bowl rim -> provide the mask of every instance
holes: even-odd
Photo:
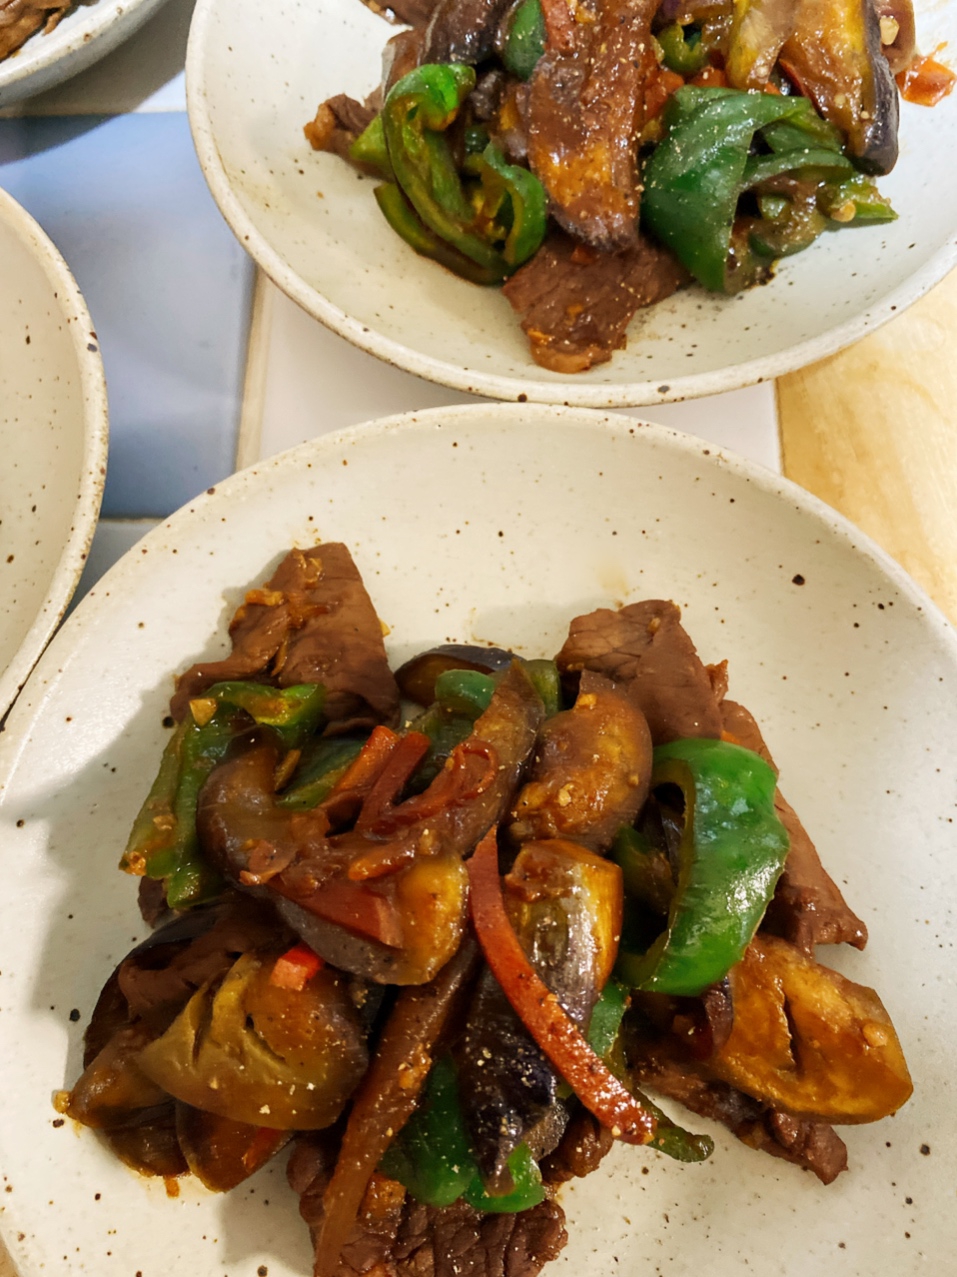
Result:
[[[276,286],[305,311],[357,347],[398,368],[454,390],[501,400],[596,408],[638,407],[686,400],[740,389],[780,377],[834,354],[872,332],[918,300],[957,265],[957,230],[918,271],[867,309],[819,334],[781,351],[706,372],[670,378],[668,384],[660,384],[660,379],[614,384],[585,383],[570,374],[559,382],[504,376],[467,369],[424,354],[386,336],[343,311],[293,270],[256,226],[233,190],[216,140],[204,78],[214,11],[220,0],[197,0],[190,28],[186,62],[186,95],[189,124],[202,172],[221,213],[244,249]]]
[[[0,675],[0,718],[10,708],[43,652],[67,608],[81,576],[98,521],[105,482],[109,432],[106,381],[99,345],[86,303],[64,258],[36,221],[8,194],[0,189],[0,223],[12,231],[45,274],[56,307],[62,317],[71,340],[79,376],[83,421],[83,443],[77,493],[73,506],[70,531],[51,576],[49,586],[35,618],[5,670]]]
[[[370,439],[403,432],[413,425],[424,432],[439,425],[446,429],[487,417],[543,432],[558,421],[595,432],[614,431],[641,435],[668,451],[706,456],[711,464],[730,471],[746,483],[787,502],[824,527],[857,554],[871,560],[947,642],[957,663],[957,625],[895,558],[850,519],[793,480],[745,456],[673,427],[587,406],[485,401],[410,410],[343,427],[298,443],[281,452],[265,457],[226,477],[213,488],[197,495],[151,529],[105,573],[73,612],[63,632],[97,622],[97,612],[110,596],[120,593],[127,573],[149,571],[150,551],[180,537],[201,507],[240,504],[252,490],[287,471],[307,468],[316,454],[334,453]],[[4,741],[0,740],[0,793],[6,777]],[[16,711],[37,712],[37,707],[19,705]]]
[[[0,62],[0,107],[11,107],[36,93],[47,90],[87,68],[111,51],[142,25],[167,0],[97,0],[88,9],[84,3],[66,13],[61,23],[47,36],[41,31],[34,34],[18,49]]]

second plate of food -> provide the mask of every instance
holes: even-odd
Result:
[[[713,704],[725,688],[756,715],[781,772],[781,784],[857,918],[847,938],[871,934],[865,950],[828,944],[817,957],[884,1000],[909,1062],[915,1093],[892,1119],[842,1128],[849,1168],[841,1173],[842,1145],[823,1123],[770,1112],[686,1060],[660,1087],[724,1116],[744,1137],[666,1100],[672,1117],[716,1142],[710,1160],[685,1165],[654,1149],[617,1146],[597,1171],[561,1189],[545,1223],[514,1246],[540,1258],[560,1248],[559,1207],[567,1214],[568,1245],[546,1273],[664,1270],[715,1274],[919,1272],[953,1252],[954,1105],[947,1103],[957,1042],[948,1000],[957,748],[951,722],[957,679],[955,634],[899,568],[819,503],[777,477],[660,428],[564,409],[477,406],[398,418],[318,440],[232,478],[158,527],[90,592],[55,640],[17,704],[0,741],[1,826],[9,851],[0,943],[5,1034],[15,1045],[0,1062],[0,1164],[11,1193],[4,1199],[3,1234],[24,1277],[51,1271],[123,1277],[137,1271],[306,1277],[314,1258],[281,1157],[226,1195],[210,1194],[193,1179],[138,1178],[52,1100],[81,1074],[84,1027],[110,971],[144,935],[133,881],[116,866],[170,736],[173,675],[227,654],[227,622],[246,599],[237,635],[250,660],[200,673],[189,685],[195,722],[216,725],[217,702],[204,701],[205,680],[255,672],[264,614],[321,630],[337,611],[296,594],[334,540],[350,550],[380,619],[362,639],[372,659],[382,636],[393,668],[416,652],[445,643],[498,644],[531,659],[557,653],[575,616],[644,599],[674,600],[701,659],[697,694]],[[848,1095],[869,1100],[891,1037],[876,1004],[845,1022],[839,1050],[830,1038],[842,987],[830,984],[830,1026],[807,1038],[805,991],[779,1023],[810,1051],[796,1071],[771,1043],[770,1076],[795,1087],[850,1054],[860,1066]],[[68,1111],[113,1125],[113,1146],[132,1157],[163,1111],[163,1095],[124,1065],[121,1049],[114,1081]],[[118,988],[139,1001],[126,1053],[163,1025],[162,947],[137,957]],[[467,805],[496,783],[485,746],[438,788]],[[625,678],[630,640],[606,642],[607,616],[576,629],[582,663],[618,652]],[[463,1234],[422,1217],[422,1247],[430,1237],[439,1273],[464,1260]],[[212,1021],[222,1079],[245,1060],[258,1070],[277,1054],[231,1055],[229,1007]],[[113,984],[86,1045],[94,1055],[125,1014]],[[152,856],[169,829],[158,788],[137,837]],[[329,551],[323,571],[335,575],[350,621],[364,612],[344,574],[342,551]],[[145,1143],[160,1171],[175,1154],[169,1123]],[[270,1020],[270,995],[247,1009],[268,1042],[283,1022]],[[804,918],[834,921],[820,894],[790,900]],[[233,852],[259,855],[262,882],[273,876],[259,836],[236,841]],[[642,647],[674,614],[660,603],[648,611]],[[877,1099],[896,1109],[908,1090],[888,1075]],[[663,664],[654,681],[667,699],[684,681]],[[239,787],[219,796],[257,828]],[[254,1156],[276,1151],[272,1128],[256,1128]],[[674,1030],[695,1028],[692,1003],[675,1006]],[[280,647],[289,662],[324,658],[291,642]],[[307,551],[318,551],[275,573],[293,546]],[[352,992],[375,1007],[374,989],[360,980]],[[510,1232],[487,1222],[493,1251]],[[187,914],[176,944],[194,934]],[[815,1163],[829,1184],[798,1168]],[[358,703],[378,698],[371,679]],[[283,1067],[299,1068],[286,1042]]]
[[[431,62],[478,61],[483,89],[462,108],[471,72],[461,67],[393,104],[385,150],[398,185],[371,177],[381,139],[366,137],[364,176],[339,156],[371,116],[346,103],[320,119],[317,132],[341,153],[314,152],[302,133],[320,104],[344,94],[360,104],[380,83],[383,48],[400,30],[357,0],[278,0],[266,10],[252,0],[199,0],[191,32],[187,72],[189,112],[199,158],[215,198],[242,243],[274,281],[305,309],[356,344],[399,367],[455,388],[493,396],[597,407],[648,403],[717,392],[779,375],[839,349],[914,300],[945,273],[955,258],[957,179],[948,160],[957,130],[957,96],[932,109],[902,103],[899,160],[878,186],[899,216],[886,223],[884,207],[839,153],[842,140],[794,98],[757,94],[719,102],[723,72],[694,70],[707,43],[723,58],[732,5],[689,6],[664,42],[683,77],[649,55],[648,6],[619,28],[642,46],[630,52],[595,39],[532,81],[489,79],[490,43],[510,6],[438,7],[444,35],[429,33]],[[840,28],[848,86],[788,45],[772,74],[772,85],[801,81],[832,103],[865,167],[884,169],[891,157],[897,90],[882,52],[877,16],[865,3],[849,5],[841,20],[870,26],[866,51]],[[653,250],[629,248],[638,200],[631,148],[616,141],[637,111],[644,120],[684,78],[690,82],[668,109],[669,136],[644,172],[644,219],[677,245],[698,244],[686,264],[713,289],[723,287],[730,211],[743,188],[733,255],[738,276],[822,233],[808,250],[782,259],[770,284],[727,297],[695,285],[673,292],[681,276]],[[481,287],[414,251],[403,237],[480,279],[497,279],[527,252],[542,200],[502,159],[527,148],[548,190],[550,211],[576,238],[551,237],[509,286],[529,335],[500,287]],[[951,7],[918,0],[917,39],[926,52],[957,40],[957,17]],[[595,87],[610,80],[601,58],[640,69],[614,83],[609,99]],[[634,307],[660,295],[629,323],[626,347],[608,356]],[[645,124],[646,154],[661,135],[660,117]],[[408,44],[399,47],[390,83],[412,58]],[[402,111],[418,120],[401,142],[396,132]],[[892,22],[904,43],[909,2]],[[732,139],[716,160],[707,139]],[[437,160],[451,116],[452,150]],[[814,33],[817,9],[807,2],[805,23]],[[449,169],[450,152],[469,189]],[[480,41],[468,23],[489,28]],[[504,56],[520,67],[521,48]]]

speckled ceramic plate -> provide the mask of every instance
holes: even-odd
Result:
[[[957,140],[957,94],[933,111],[903,104],[900,165],[882,184],[901,216],[889,227],[827,235],[811,249],[782,264],[772,285],[729,300],[692,288],[641,314],[631,326],[627,349],[585,375],[551,374],[534,363],[514,313],[500,291],[470,285],[416,254],[387,227],[372,196],[373,184],[333,155],[312,153],[301,132],[321,101],[341,91],[362,99],[380,80],[380,50],[395,30],[358,0],[199,0],[192,25],[187,66],[188,106],[198,155],[211,190],[237,237],[276,284],[311,314],[356,344],[394,365],[459,390],[500,398],[605,407],[647,404],[726,391],[783,374],[840,349],[919,297],[957,262],[957,170],[950,160]],[[947,41],[957,49],[957,6],[938,0],[915,0],[922,46],[929,50]]]
[[[0,1152],[2,1228],[23,1275],[305,1277],[311,1270],[308,1239],[279,1166],[223,1198],[185,1182],[175,1200],[115,1162],[89,1133],[56,1119],[50,1095],[78,1075],[83,1026],[109,970],[141,934],[133,883],[116,870],[117,857],[158,762],[172,675],[198,657],[224,651],[226,621],[247,587],[262,581],[288,546],[335,538],[351,545],[398,659],[437,640],[495,640],[538,655],[556,651],[572,615],[600,604],[656,595],[674,598],[705,660],[729,658],[732,692],[758,714],[782,770],[783,786],[872,935],[867,952],[827,952],[841,970],[880,991],[897,1024],[914,1072],[916,1096],[894,1120],[846,1131],[852,1169],[832,1186],[745,1147],[718,1128],[712,1161],[685,1167],[650,1152],[621,1147],[600,1172],[565,1192],[571,1242],[552,1274],[706,1274],[710,1277],[907,1274],[946,1271],[954,1253],[957,1111],[952,1084],[957,1035],[953,1010],[954,811],[957,798],[957,639],[905,575],[838,517],[790,484],[684,437],[626,419],[540,408],[474,406],[426,412],[322,438],[230,479],[156,529],[93,589],[58,635],[21,697],[0,740],[0,824],[7,858],[0,909]]]
[[[32,36],[14,53],[0,62],[0,107],[6,107],[60,83],[88,67],[115,48],[137,30],[166,0],[93,0],[74,7],[49,34],[39,33]]]
[[[66,264],[44,233],[19,205],[0,190],[0,456],[0,586],[4,602],[0,610],[0,716],[6,712],[64,612],[76,586],[97,521],[105,476],[107,445],[107,405],[102,363],[89,314]]]

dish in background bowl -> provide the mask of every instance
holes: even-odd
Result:
[[[82,601],[33,675],[0,740],[3,835],[15,853],[1,906],[0,947],[5,1031],[19,1046],[0,1061],[0,1163],[14,1191],[4,1202],[3,1232],[24,1277],[50,1271],[129,1277],[130,1271],[189,1271],[197,1277],[268,1268],[271,1277],[304,1277],[312,1268],[307,1236],[280,1167],[269,1168],[234,1195],[216,1199],[186,1181],[173,1201],[160,1183],[134,1178],[90,1135],[59,1125],[49,1097],[78,1075],[82,1029],[106,974],[141,932],[133,883],[115,868],[130,825],[158,764],[172,673],[225,648],[225,624],[248,586],[261,582],[290,545],[340,538],[350,546],[383,622],[392,664],[437,641],[505,641],[527,655],[550,654],[560,646],[570,617],[602,603],[658,596],[677,600],[704,661],[730,658],[731,694],[753,708],[823,860],[872,932],[866,952],[828,950],[828,962],[882,993],[914,1070],[915,1095],[892,1122],[848,1131],[852,1170],[829,1189],[784,1163],[768,1163],[707,1121],[718,1146],[711,1162],[689,1167],[625,1147],[561,1199],[569,1211],[570,1247],[546,1274],[676,1269],[725,1277],[772,1271],[793,1277],[824,1268],[835,1277],[886,1270],[914,1274],[951,1251],[949,1195],[957,1162],[954,1106],[946,1104],[957,1040],[954,1018],[940,1013],[952,976],[947,933],[956,877],[951,850],[957,750],[951,719],[957,687],[957,638],[904,573],[837,516],[790,483],[661,428],[575,411],[481,405],[430,411],[324,437],[233,477],[156,529]]]
[[[0,260],[4,265],[0,289],[0,484],[0,559],[4,604],[0,614],[0,716],[6,712],[60,620],[77,585],[98,518],[105,476],[108,430],[106,390],[101,358],[89,313],[67,265],[41,229],[13,199],[0,190]]]
[[[131,35],[163,4],[165,0],[95,0],[74,6],[48,35],[40,32],[30,36],[20,48],[0,62],[0,108],[6,107],[56,85],[90,66],[115,48]]]
[[[301,133],[320,102],[340,91],[362,99],[379,81],[379,50],[396,30],[358,0],[276,0],[267,9],[253,0],[199,0],[192,24],[187,64],[187,97],[194,140],[210,189],[238,238],[270,277],[303,308],[357,345],[400,367],[448,386],[489,396],[601,407],[638,405],[716,393],[777,376],[838,350],[919,297],[957,262],[957,175],[949,158],[957,133],[957,95],[933,110],[902,104],[901,160],[881,186],[901,215],[893,225],[825,236],[810,250],[782,263],[772,284],[728,300],[697,289],[686,290],[637,316],[626,349],[592,371],[571,376],[548,372],[534,363],[514,312],[498,290],[479,289],[415,254],[387,225],[372,196],[372,184],[335,156],[313,153]],[[949,40],[957,48],[957,9],[920,0],[916,6],[920,46],[928,51]]]

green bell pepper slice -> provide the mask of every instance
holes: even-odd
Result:
[[[543,11],[540,0],[524,0],[514,11],[502,46],[501,57],[506,70],[520,80],[527,81],[531,76],[545,49],[547,35]]]
[[[524,661],[524,668],[529,679],[543,701],[546,718],[558,713],[563,709],[563,701],[560,675],[556,661],[542,658],[535,658]]]
[[[708,50],[701,40],[699,31],[692,29],[686,34],[684,27],[679,22],[673,22],[658,32],[656,38],[662,52],[664,65],[670,70],[687,77],[694,76],[703,70],[708,61]]]
[[[709,87],[686,86],[673,94],[662,115],[668,132],[645,163],[642,216],[647,229],[674,252],[699,282],[713,291],[735,292],[765,275],[773,255],[774,234],[765,239],[771,254],[763,252],[761,231],[747,239],[734,236],[739,199],[749,189],[761,196],[761,184],[787,173],[822,181],[840,181],[853,174],[853,165],[842,152],[839,132],[819,117],[808,99]],[[762,145],[761,153],[751,154],[756,140]],[[813,235],[799,246],[806,247]]]
[[[676,785],[684,800],[684,828],[679,854],[678,879],[665,930],[642,956],[620,952],[616,974],[633,988],[679,996],[694,996],[724,977],[743,954],[763,916],[785,862],[790,840],[773,807],[777,779],[772,768],[754,752],[722,740],[679,740],[655,749],[651,788]]]
[[[450,669],[439,674],[435,681],[435,699],[442,707],[454,715],[460,715],[475,720],[489,707],[497,683],[493,677],[476,670]]]
[[[527,1209],[543,1200],[544,1190],[539,1170],[526,1144],[519,1145],[507,1163],[514,1182],[514,1189],[504,1196],[492,1196],[486,1193],[474,1158],[469,1147],[459,1098],[456,1072],[450,1056],[439,1057],[433,1066],[417,1109],[386,1153],[380,1165],[382,1172],[400,1183],[418,1200],[435,1207],[445,1207],[462,1197],[474,1208],[484,1213],[509,1213]]]
[[[393,230],[420,255],[433,259],[454,273],[478,285],[492,285],[501,283],[502,276],[500,272],[478,264],[432,232],[423,222],[397,185],[393,182],[376,187],[374,194],[381,212]]]
[[[362,749],[363,741],[347,738],[334,738],[327,740],[321,740],[311,746],[298,767],[291,786],[277,797],[277,806],[297,811],[312,810],[327,798],[338,781]]]
[[[478,180],[465,185],[457,168],[445,133],[475,84],[475,68],[461,64],[429,64],[413,69],[390,89],[381,112],[383,137],[396,183],[427,231],[481,269],[484,282],[501,281],[536,251],[545,234],[546,201],[543,187],[527,169],[507,164],[500,150],[490,142],[480,154],[470,156],[467,163]],[[387,200],[386,215],[398,222],[398,207],[394,195],[379,196],[380,208]],[[399,232],[414,246],[407,218]],[[432,243],[426,251],[426,255],[437,256]]]
[[[223,881],[202,859],[196,829],[196,812],[200,790],[214,767],[224,759],[231,742],[251,721],[272,728],[287,749],[299,748],[315,731],[321,721],[325,703],[325,689],[320,685],[300,685],[281,690],[250,682],[237,681],[214,684],[194,705],[208,704],[212,712],[198,721],[192,710],[178,726],[165,749],[157,776],[133,826],[120,866],[126,871],[164,880],[168,906],[182,910],[217,896],[222,889]]]
[[[375,170],[385,181],[394,182],[394,177],[386,143],[382,116],[378,113],[366,128],[353,143],[349,149],[349,155],[352,160]]]

